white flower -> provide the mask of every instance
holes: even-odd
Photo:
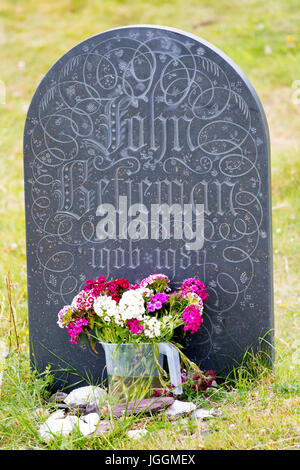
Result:
[[[169,283],[169,279],[163,274],[153,274],[149,276],[141,281],[140,285],[143,287],[145,287],[149,284],[153,283],[156,279],[165,279],[167,283],[168,281]]]
[[[118,313],[119,314],[115,315],[114,320],[116,324],[123,327],[124,325],[124,321],[122,319],[120,314]]]
[[[118,306],[116,301],[114,300],[109,296],[103,295],[105,296],[99,296],[94,302],[93,307],[96,314],[101,317],[102,316],[106,316],[113,317],[118,314]]]
[[[146,337],[152,338],[159,337],[161,333],[161,322],[154,317],[146,316],[144,318],[144,333]]]
[[[66,326],[63,322],[63,317],[68,314],[69,314],[70,310],[71,310],[71,306],[70,305],[66,305],[59,311],[58,315],[58,319],[57,323],[60,328],[64,328]]]
[[[108,324],[111,320],[111,318],[110,317],[106,315],[103,319],[104,319],[104,322],[105,320]]]
[[[87,296],[87,292],[86,292],[82,290],[73,298],[71,305],[74,308],[78,310],[82,310],[84,308],[84,304],[86,300]]]
[[[148,289],[137,289],[135,290],[131,290],[124,292],[121,299],[119,303],[119,313],[121,317],[124,322],[130,319],[135,318],[142,321],[145,310],[145,302],[142,294],[147,294]]]
[[[154,294],[154,291],[153,290],[146,287],[141,287],[135,290],[139,292],[141,292],[139,293],[146,295],[144,296],[149,297]]]

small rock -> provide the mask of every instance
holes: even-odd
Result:
[[[69,416],[65,417],[63,410],[59,410],[51,415],[39,429],[39,433],[42,438],[46,440],[53,439],[57,435],[67,435],[71,433],[75,425],[78,424],[78,418],[75,416]]]
[[[100,419],[98,414],[96,413],[91,413],[87,415],[86,415],[80,419],[84,420],[83,421],[91,426],[94,426],[96,428],[98,424]]]
[[[113,424],[108,420],[101,420],[98,425],[96,429],[94,434],[96,435],[98,434],[102,434],[113,429]]]
[[[175,417],[179,417],[184,414],[188,414],[195,410],[196,409],[196,405],[194,403],[190,402],[185,402],[177,400],[175,400],[173,404],[166,410],[166,415],[169,416]]]
[[[85,409],[85,413],[83,414],[87,415],[93,413],[104,414],[108,412],[108,408],[105,403],[103,407],[102,407],[100,402],[100,408],[98,404],[94,404],[88,405]]]
[[[49,403],[55,402],[56,403],[63,403],[65,399],[68,395],[66,393],[62,392],[57,392],[53,394],[52,394],[50,398],[48,400]]]
[[[98,405],[93,403],[94,404],[87,405],[86,409],[85,410],[85,415],[87,415],[97,413],[99,412],[99,408]]]
[[[67,396],[64,400],[65,403],[71,407],[81,407],[86,406],[92,404],[98,405],[101,401],[105,402],[107,399],[107,393],[103,388],[91,386],[82,387],[72,390]]]
[[[73,429],[77,427],[82,435],[87,436],[91,434],[96,430],[99,419],[99,414],[91,414],[84,417],[79,418],[76,416],[69,415],[65,416],[64,412],[62,410],[58,410],[58,411],[52,414],[39,429],[39,433],[43,439],[47,440],[51,439],[57,435],[67,435],[71,433]]]
[[[87,436],[93,433],[96,429],[96,424],[95,424],[92,422],[85,422],[81,417],[78,421],[79,431],[85,436]],[[99,420],[99,417],[98,418]]]
[[[127,436],[132,439],[137,440],[143,437],[148,434],[148,430],[144,429],[137,429],[133,430],[129,430],[127,433]]]
[[[66,415],[65,416],[65,412],[62,410],[57,410],[56,412],[52,413],[48,419],[46,420],[49,421],[61,419],[64,419]]]
[[[213,409],[209,409],[199,408],[195,410],[194,410],[191,416],[192,419],[201,420],[208,419],[214,417],[214,411]]]
[[[71,408],[70,406],[64,403],[58,403],[52,402],[50,405],[50,406],[52,409],[63,410],[69,411]]]
[[[122,403],[113,408],[112,412],[113,412],[114,417],[119,417],[124,416],[125,412],[128,415],[134,414],[138,414],[142,412],[147,413],[163,410],[170,406],[174,403],[175,399],[172,397],[161,397],[159,398],[151,398],[145,399],[138,401],[131,401]]]

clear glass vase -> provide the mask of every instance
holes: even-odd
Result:
[[[105,353],[107,373],[108,377],[109,393],[112,401],[117,402],[134,400],[146,398],[152,396],[154,388],[161,388],[159,377],[159,373],[156,366],[157,361],[162,368],[163,364],[163,355],[167,355],[171,382],[175,386],[174,393],[178,394],[182,393],[180,366],[180,361],[178,352],[172,345],[165,343],[158,343],[159,354],[156,362],[152,343],[140,343],[136,344],[130,343],[119,344],[111,343],[101,343]]]
[[[158,371],[156,367],[153,346],[151,343],[140,343],[137,345],[130,343],[121,344],[109,343],[101,343],[105,351],[106,365],[108,378],[109,392],[111,399],[116,402],[133,400],[147,398],[153,394],[153,389],[161,386],[160,385]]]

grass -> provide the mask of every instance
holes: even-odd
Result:
[[[51,385],[51,374],[47,370],[42,376],[30,371],[26,355],[22,354],[12,353],[7,363],[3,381],[0,405],[0,446],[4,449],[50,449],[70,450],[91,449],[95,450],[128,449],[159,450],[200,449],[214,450],[233,449],[296,449],[299,444],[299,417],[296,410],[299,403],[299,385],[294,378],[282,382],[281,377],[265,368],[257,358],[251,356],[251,363],[237,369],[235,379],[225,383],[218,389],[199,399],[197,405],[204,407],[214,407],[218,412],[217,417],[203,422],[195,422],[186,417],[171,422],[163,413],[151,416],[142,415],[135,417],[127,417],[116,421],[112,432],[105,435],[85,438],[75,429],[71,435],[66,437],[58,437],[46,443],[39,436],[38,429],[47,417],[49,406],[45,401],[49,396],[48,386]],[[147,436],[141,440],[133,441],[126,436],[127,430],[136,428],[145,428],[149,431]],[[251,380],[248,379],[251,370]]]
[[[0,447],[4,449],[38,448],[65,449],[292,449],[299,447],[299,352],[299,262],[300,106],[295,98],[295,81],[300,79],[300,9],[298,0],[221,0],[217,1],[207,0],[153,0],[149,1],[137,0],[62,0],[58,2],[30,0],[2,0],[0,7],[0,81],[5,85],[6,103],[0,106],[0,160],[1,175],[0,198],[0,233],[1,255],[0,278],[0,337],[6,339],[11,336],[11,355],[5,363],[0,405]],[[128,426],[146,426],[151,432],[143,441],[131,441],[126,436],[125,427],[119,426],[110,437],[84,439],[77,434],[45,444],[38,437],[37,429],[45,418],[36,413],[37,409],[45,407],[44,399],[49,376],[40,377],[30,374],[28,363],[28,338],[22,150],[22,138],[27,107],[39,81],[58,58],[79,42],[96,33],[118,26],[140,23],[172,26],[197,34],[220,48],[235,61],[250,79],[257,91],[265,108],[270,128],[272,152],[272,179],[275,313],[275,354],[276,364],[274,372],[269,372],[260,364],[255,364],[256,376],[250,380],[248,371],[254,368],[242,365],[229,385],[224,386],[210,401],[223,415],[196,427],[186,418],[175,423],[169,422],[163,417],[150,418],[142,417],[139,422],[129,422]],[[13,285],[12,300],[20,344],[18,353],[16,349],[6,288],[6,280],[9,269]]]

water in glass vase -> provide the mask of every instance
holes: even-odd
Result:
[[[110,396],[113,402],[141,399],[149,397],[153,394],[153,389],[160,387],[159,377],[155,362],[153,347],[151,343],[140,343],[136,345],[129,343],[119,345],[111,343],[102,343],[105,353],[109,390]]]

